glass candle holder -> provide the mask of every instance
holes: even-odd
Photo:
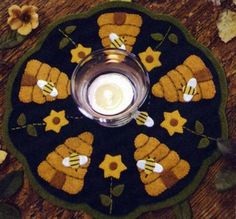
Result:
[[[77,105],[80,112],[87,117],[94,120],[103,126],[110,127],[117,127],[125,125],[132,119],[134,115],[144,102],[148,94],[150,85],[149,77],[143,66],[139,61],[135,55],[124,50],[122,49],[108,49],[98,50],[85,57],[77,66],[74,71],[71,80],[71,93],[75,102]]]

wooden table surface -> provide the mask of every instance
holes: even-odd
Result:
[[[226,112],[228,120],[229,132],[229,136],[236,138],[236,38],[226,44],[222,42],[218,36],[216,22],[219,14],[223,9],[220,7],[213,7],[212,3],[207,2],[207,0],[159,0],[155,1],[141,0],[136,2],[152,11],[172,15],[179,19],[188,29],[197,40],[199,42],[209,48],[215,56],[223,65],[227,78],[229,94]],[[6,83],[12,67],[23,54],[36,43],[40,34],[48,24],[63,16],[73,13],[86,11],[101,2],[105,2],[102,0],[39,0],[1,0],[0,5],[0,36],[9,29],[6,22],[8,17],[7,10],[12,4],[31,4],[39,7],[39,13],[40,25],[25,42],[16,48],[3,51],[0,51],[0,60],[9,63],[9,66],[0,66],[0,124],[4,113],[4,95]],[[221,157],[209,170],[207,175],[195,193],[190,198],[190,202],[192,209],[194,218],[199,219],[232,219],[236,218],[236,189],[223,193],[216,192],[213,182],[215,175],[223,165],[227,164]],[[24,185],[22,189],[14,196],[6,201],[18,206],[22,213],[22,218],[49,218],[61,218],[65,219],[78,218],[92,218],[89,215],[79,211],[76,212],[57,207],[47,201],[42,199],[32,188],[26,176],[25,175]],[[149,212],[139,217],[141,218],[175,218],[171,209],[165,209],[157,212]],[[22,165],[11,155],[10,162],[4,169],[0,171],[0,176],[17,169],[21,169]],[[3,140],[0,139],[1,145]]]

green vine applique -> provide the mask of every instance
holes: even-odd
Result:
[[[160,60],[161,52],[159,51],[158,50],[167,38],[168,38],[169,41],[175,44],[178,44],[178,38],[176,34],[174,33],[170,33],[171,29],[171,27],[170,25],[167,31],[164,36],[162,33],[156,32],[158,33],[153,33],[151,34],[151,38],[158,42],[157,46],[153,49],[150,47],[147,48],[146,51],[142,52],[138,54],[141,60],[141,61],[148,71],[150,72],[153,68],[160,67],[162,64]]]
[[[124,189],[124,184],[120,184],[115,186],[114,188],[113,185],[113,180],[111,176],[110,181],[111,179],[110,184],[110,188],[109,192],[110,191],[109,195],[101,194],[100,196],[100,200],[103,206],[109,207],[109,214],[112,214],[113,204],[113,196],[118,197],[123,193]]]
[[[173,134],[178,133],[182,134],[184,131],[185,130],[195,135],[203,137],[199,140],[198,147],[200,150],[201,148],[205,148],[210,144],[210,140],[213,141],[217,141],[217,139],[215,138],[210,137],[204,134],[204,126],[201,122],[197,120],[195,123],[195,130],[193,130],[183,125],[185,125],[187,121],[188,120],[181,116],[178,110],[176,110],[172,112],[164,112],[164,121],[159,125],[164,128],[168,131],[168,132],[170,136],[175,135]]]
[[[101,194],[100,197],[101,204],[107,207],[109,207],[109,214],[112,214],[113,204],[113,197],[119,197],[123,193],[125,185],[123,184],[115,185],[117,186],[113,187],[113,178],[118,179],[120,178],[121,172],[125,171],[127,168],[121,159],[121,155],[112,156],[108,154],[106,154],[104,159],[100,165],[98,167],[104,170],[104,178],[106,178],[110,177],[110,184],[109,195]]]
[[[168,39],[168,40],[174,44],[178,44],[178,36],[174,33],[170,33],[171,29],[171,27],[170,25],[167,31],[164,35],[162,33],[156,32],[158,33],[153,33],[151,34],[151,38],[158,42],[158,43],[154,50],[156,50],[161,47],[161,46],[164,42],[166,39],[167,37]]]
[[[43,126],[46,124],[44,123],[37,123],[27,124],[26,125],[27,121],[26,117],[24,113],[21,113],[18,117],[17,121],[16,121],[18,126],[11,129],[12,130],[14,131],[17,130],[26,128],[26,133],[27,131],[28,135],[35,137],[39,134],[37,134],[36,126]]]
[[[138,54],[141,60],[141,61],[146,68],[148,72],[157,67],[160,67],[162,64],[160,60],[161,52],[159,51],[158,50],[167,38],[168,38],[169,41],[175,44],[178,44],[178,38],[176,34],[174,33],[170,33],[171,29],[171,27],[170,25],[167,31],[164,36],[162,33],[156,32],[158,33],[153,33],[151,34],[151,38],[158,42],[157,46],[153,49],[150,47],[147,48],[146,51],[142,52]]]
[[[23,113],[20,114],[17,120],[17,124],[18,126],[11,129],[13,131],[15,131],[21,129],[26,129],[27,134],[34,137],[37,137],[38,135],[36,127],[39,126],[45,126],[45,131],[53,131],[57,133],[59,133],[62,127],[63,127],[70,123],[69,122],[68,119],[74,120],[78,120],[84,118],[81,116],[66,116],[65,114],[65,110],[64,110],[57,112],[53,110],[51,110],[50,114],[46,117],[43,120],[43,122],[27,124],[27,120],[25,114]]]
[[[70,26],[66,28],[65,27],[65,32],[59,28],[58,31],[65,37],[60,41],[59,45],[59,49],[63,49],[66,45],[67,46],[70,41],[73,44],[75,48],[70,50],[71,54],[71,62],[74,63],[79,63],[84,57],[88,55],[92,52],[92,48],[83,46],[82,44],[78,44],[78,46],[75,42],[68,34],[69,33],[73,32],[75,30],[74,26]]]
[[[201,148],[205,148],[210,144],[210,140],[213,141],[217,141],[217,139],[215,138],[210,137],[204,134],[204,126],[201,122],[197,120],[195,123],[195,130],[192,130],[186,127],[182,127],[186,130],[191,133],[202,137],[199,142],[198,144],[198,148],[201,149]]]
[[[68,36],[71,34],[75,31],[76,27],[77,26],[72,25],[74,26],[67,26],[64,30],[64,31],[59,28],[58,31],[64,36],[59,43],[59,49],[62,49],[66,47],[70,42],[75,46],[76,46],[76,43]]]

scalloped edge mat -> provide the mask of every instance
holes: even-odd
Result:
[[[13,83],[20,67],[27,57],[38,51],[52,29],[60,23],[73,19],[86,18],[91,16],[100,10],[123,7],[133,9],[144,13],[150,16],[155,20],[157,19],[171,22],[181,30],[190,44],[199,49],[208,57],[216,69],[220,79],[221,97],[221,102],[219,110],[219,115],[221,120],[222,138],[228,138],[228,130],[225,112],[227,97],[227,85],[224,71],[216,59],[214,58],[209,49],[199,44],[181,23],[176,19],[171,16],[162,14],[158,14],[148,10],[137,4],[124,2],[109,2],[107,3],[100,4],[87,12],[67,16],[49,25],[43,33],[38,37],[39,39],[37,45],[23,56],[20,59],[13,69],[9,77],[6,89],[6,111],[4,117],[2,134],[4,143],[12,154],[24,165],[26,174],[37,193],[44,198],[56,205],[73,210],[82,210],[87,212],[98,218],[135,218],[147,211],[152,211],[173,206],[187,198],[194,192],[207,172],[209,166],[215,162],[220,156],[220,152],[217,150],[209,157],[203,163],[198,173],[190,184],[177,195],[159,203],[146,206],[141,206],[125,216],[119,217],[105,215],[93,209],[86,204],[73,204],[61,200],[46,192],[38,183],[29,169],[29,166],[25,158],[16,150],[8,136],[8,120],[12,110],[11,99],[11,92]]]

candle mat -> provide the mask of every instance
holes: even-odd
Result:
[[[77,210],[84,210],[98,218],[134,218],[145,212],[180,205],[193,193],[207,172],[208,167],[220,156],[216,146],[216,138],[227,138],[227,126],[224,112],[226,100],[226,82],[223,70],[208,49],[198,44],[182,25],[175,19],[167,15],[155,14],[133,3],[110,2],[100,5],[86,13],[68,16],[50,25],[40,38],[38,44],[21,58],[11,73],[7,87],[7,103],[3,129],[5,142],[10,150],[23,164],[32,185],[42,197],[62,207]],[[71,96],[70,89],[70,78],[74,69],[79,61],[91,52],[106,47],[114,47],[128,50],[136,55],[147,69],[151,84],[150,92],[145,102],[128,125],[117,128],[106,128],[83,116],[78,110]],[[175,213],[179,211],[180,207],[175,207]]]

